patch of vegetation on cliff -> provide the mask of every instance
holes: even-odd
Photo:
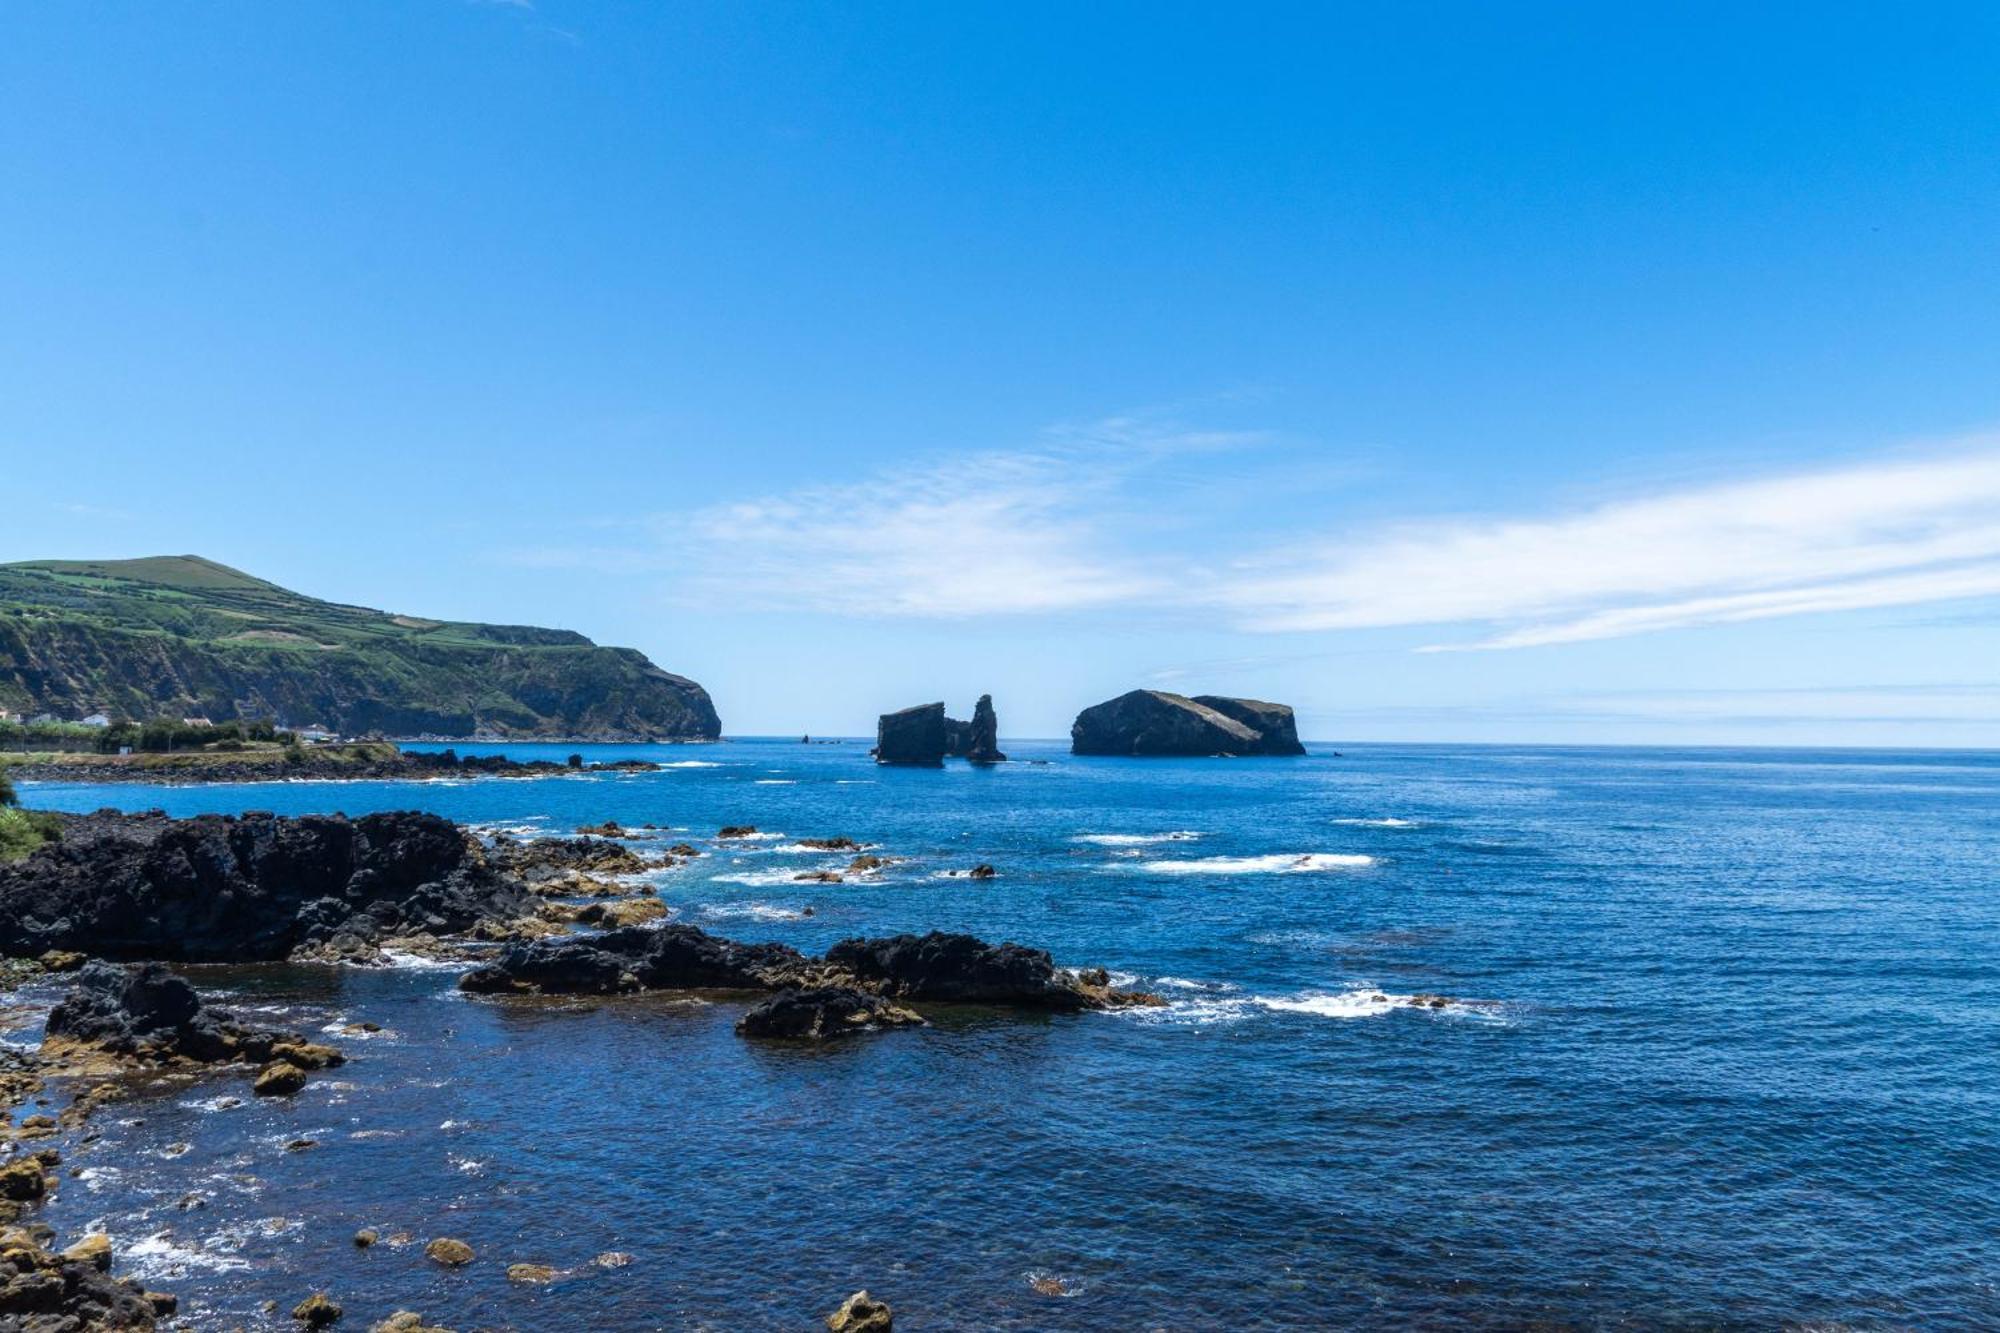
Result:
[[[318,724],[346,733],[714,739],[720,729],[712,704],[699,684],[659,669],[635,650],[602,647],[569,630],[423,619],[312,599],[194,555],[126,561],[53,561],[0,565],[0,704],[30,718],[45,712],[72,719],[100,711],[118,720],[199,715],[215,720],[270,718],[295,727]]]

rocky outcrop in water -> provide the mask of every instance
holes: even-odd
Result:
[[[976,704],[972,719],[968,722],[946,721],[951,733],[948,753],[975,763],[992,763],[1004,761],[1007,757],[997,747],[997,717],[990,694],[982,694]]]
[[[662,927],[616,930],[597,936],[538,940],[509,947],[494,962],[467,974],[459,984],[467,992],[495,994],[606,994],[655,989],[768,991],[842,986],[888,999],[989,1004],[1072,1011],[1158,1002],[1156,997],[1111,988],[1103,974],[1081,975],[1055,967],[1047,952],[1012,944],[990,945],[971,936],[939,933],[841,941],[819,960],[777,943],[741,945],[682,923]]]
[[[881,715],[878,721],[878,738],[874,753],[878,763],[919,766],[940,766],[946,757],[965,758],[978,764],[1004,761],[1006,757],[997,747],[997,718],[990,695],[980,696],[970,721],[949,718],[942,702],[920,705]]]
[[[178,1304],[173,1296],[148,1291],[135,1279],[110,1276],[114,1257],[108,1238],[97,1233],[62,1251],[52,1249],[54,1232],[44,1225],[0,1227],[0,1331],[7,1333],[96,1333],[100,1330],[152,1330],[159,1319],[174,1312]]]
[[[1298,741],[1291,709],[1285,705],[1215,696],[1188,697],[1163,691],[1138,689],[1082,711],[1072,726],[1072,752],[1081,755],[1134,756],[1213,756],[1296,755],[1305,753]]]
[[[893,1333],[893,1317],[891,1309],[886,1303],[873,1298],[864,1290],[852,1295],[833,1313],[824,1320],[831,1333]]]
[[[851,976],[869,989],[898,999],[1018,1005],[1059,1009],[1082,1009],[1099,1007],[1070,974],[1056,968],[1048,952],[1010,943],[991,945],[970,935],[933,932],[920,936],[906,934],[883,938],[855,938],[841,941],[828,950],[825,961],[831,969]]]
[[[827,986],[782,992],[752,1008],[735,1026],[739,1035],[761,1038],[825,1040],[873,1028],[925,1025],[924,1018],[877,995],[846,986]]]
[[[940,766],[950,744],[950,729],[943,702],[908,707],[882,716],[878,720],[878,736],[874,754],[879,764],[912,766]]]
[[[299,952],[365,952],[374,942],[401,935],[442,935],[528,914],[531,900],[518,881],[489,864],[478,844],[450,820],[419,812],[382,813],[350,820],[343,816],[206,815],[184,820],[107,812],[65,819],[62,839],[17,862],[0,866],[0,953],[20,957],[67,949],[107,958],[215,962],[277,961]]]
[[[686,925],[674,924],[657,928],[633,927],[594,936],[546,939],[509,947],[491,964],[474,970],[461,979],[460,988],[473,993],[609,994],[651,989],[730,990],[768,990],[799,983],[806,975],[809,959],[782,944],[739,944]]]
[[[344,1062],[339,1052],[294,1033],[249,1027],[238,1023],[230,1012],[205,1005],[191,985],[156,962],[130,967],[93,960],[78,973],[75,989],[54,1007],[47,1020],[42,1056],[55,1063],[99,1064],[98,1056],[137,1065],[168,1066],[246,1061],[261,1064],[283,1063],[299,1071],[330,1067]]]

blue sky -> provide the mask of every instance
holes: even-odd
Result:
[[[1981,5],[1599,6],[774,5],[519,3],[16,5],[0,13],[0,559],[197,552],[320,596],[423,614],[571,626],[703,680],[732,732],[864,732],[882,708],[993,691],[1007,734],[1060,735],[1077,708],[1138,684],[1280,698],[1322,738],[2000,745],[2000,13]]]

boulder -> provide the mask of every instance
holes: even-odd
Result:
[[[874,1299],[864,1289],[849,1297],[825,1322],[831,1333],[893,1333],[891,1308],[885,1303]]]
[[[925,1025],[922,1017],[872,994],[848,986],[825,986],[782,992],[750,1009],[736,1025],[737,1034],[748,1037],[823,1040],[867,1029]]]
[[[1288,706],[1207,696],[1196,699],[1163,691],[1141,689],[1085,709],[1072,726],[1072,752],[1081,755],[1134,756],[1235,756],[1303,754]]]
[[[455,1238],[441,1237],[432,1240],[425,1246],[425,1254],[435,1262],[448,1267],[459,1267],[472,1261],[475,1257],[475,1252],[466,1242]]]
[[[299,1303],[292,1311],[292,1318],[307,1328],[316,1329],[328,1327],[341,1320],[344,1310],[324,1292],[315,1292]]]
[[[874,753],[879,764],[923,766],[940,766],[950,746],[950,734],[943,702],[909,707],[878,718],[878,738]]]
[[[259,1096],[289,1096],[303,1089],[307,1081],[305,1071],[285,1061],[276,1061],[261,1068],[252,1084],[252,1091]]]

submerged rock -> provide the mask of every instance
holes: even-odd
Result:
[[[865,1289],[849,1297],[825,1322],[831,1333],[893,1333],[893,1316],[891,1308],[885,1303],[874,1299]]]
[[[842,985],[784,991],[750,1009],[736,1025],[737,1034],[748,1037],[823,1040],[875,1027],[923,1026],[926,1020],[913,1012],[895,1005],[874,994]]]
[[[1188,697],[1163,691],[1140,689],[1081,711],[1072,727],[1072,752],[1081,755],[1138,756],[1209,756],[1296,755],[1305,753],[1296,736],[1291,709],[1285,705],[1212,696]]]
[[[447,1327],[426,1322],[424,1316],[415,1311],[396,1311],[370,1327],[369,1333],[453,1333]]]
[[[104,958],[231,962],[277,960],[343,936],[363,945],[396,934],[461,932],[483,920],[519,917],[528,905],[519,883],[490,863],[476,842],[449,820],[421,812],[390,812],[350,820],[343,816],[205,815],[184,819],[108,812],[66,818],[63,839],[0,868],[0,954],[37,957],[51,950],[78,951]]]

